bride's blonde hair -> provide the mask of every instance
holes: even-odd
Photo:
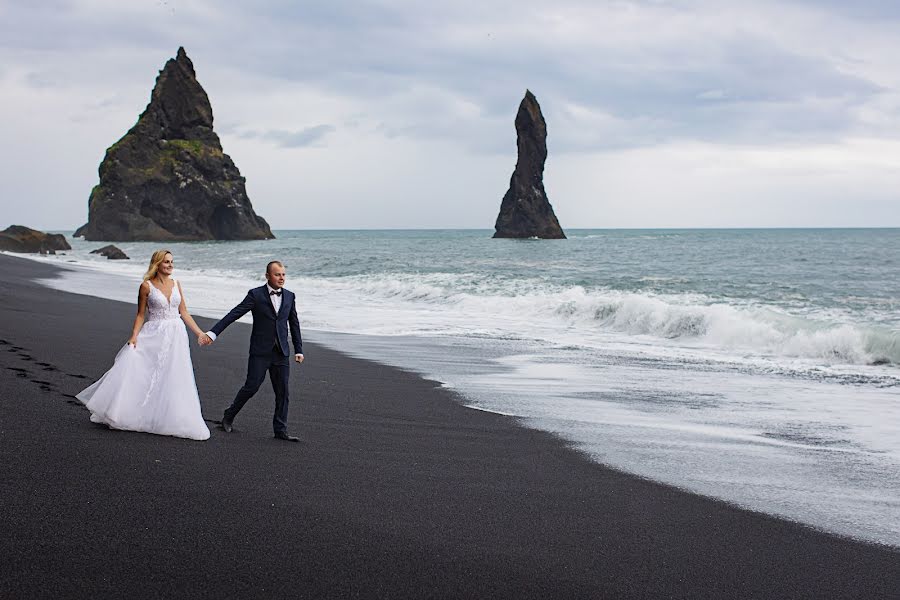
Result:
[[[162,250],[158,250],[153,253],[150,260],[150,264],[147,271],[143,277],[143,281],[147,281],[154,278],[157,274],[159,265],[164,261],[167,254],[171,254],[170,251],[164,249]]]

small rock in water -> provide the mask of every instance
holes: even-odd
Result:
[[[108,245],[101,248],[91,251],[90,254],[98,254],[112,260],[130,259],[121,249],[120,249],[113,245]]]
[[[55,250],[65,250],[72,249],[62,234],[49,234],[23,226],[13,225],[0,233],[0,250],[21,253],[55,254]]]

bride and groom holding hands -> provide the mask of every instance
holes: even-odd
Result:
[[[253,317],[246,380],[223,415],[222,428],[229,433],[233,431],[233,421],[243,406],[259,389],[268,373],[275,393],[274,434],[276,439],[295,442],[300,440],[287,432],[290,363],[303,363],[302,341],[294,294],[284,287],[286,272],[281,261],[271,261],[266,267],[266,284],[248,291],[247,296],[206,333],[199,327],[189,313],[180,283],[173,277],[174,261],[172,252],[160,250],[152,255],[149,267],[139,288],[137,311],[131,337],[115,358],[114,365],[100,379],[76,396],[91,411],[91,422],[104,424],[112,428],[203,440],[211,436],[203,418],[190,355],[187,327],[195,334],[200,346],[209,346],[234,321],[249,312]]]

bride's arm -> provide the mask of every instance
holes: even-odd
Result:
[[[178,285],[181,299],[179,307],[179,312],[184,322],[193,333],[198,336],[202,336],[206,334],[195,322],[188,310],[184,297],[183,291],[181,287],[180,282],[176,280],[176,285]]]
[[[143,282],[139,288],[137,313],[134,321],[132,334],[127,343],[136,346],[137,337],[145,321],[145,314],[147,306],[147,300],[149,293],[149,284],[143,285],[148,282]]]

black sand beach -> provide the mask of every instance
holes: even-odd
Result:
[[[303,438],[299,445],[271,438],[272,394],[268,382],[238,417],[230,436],[214,426],[244,378],[248,327],[237,323],[210,348],[192,350],[200,394],[213,437],[206,443],[112,430],[93,424],[74,395],[104,372],[127,337],[134,311],[131,305],[50,290],[31,281],[54,276],[55,267],[11,256],[0,256],[0,562],[0,598],[719,598],[900,598],[900,551],[847,540],[640,479],[590,462],[552,436],[520,427],[514,419],[464,408],[450,392],[414,375],[306,343],[307,363],[293,368],[290,432]]]

